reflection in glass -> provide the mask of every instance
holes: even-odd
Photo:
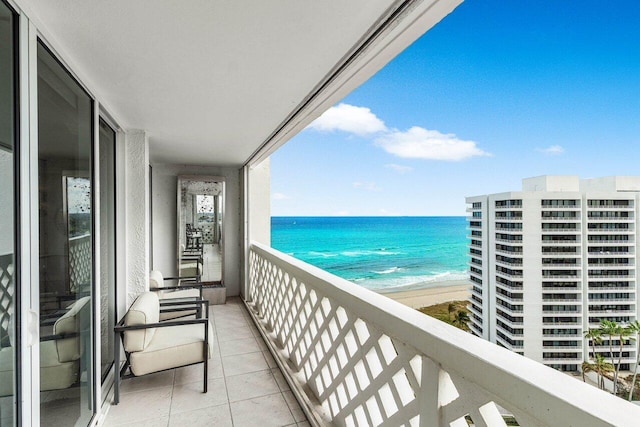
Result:
[[[8,7],[0,1],[0,426],[11,426],[16,424],[16,400],[14,395],[15,373],[15,307],[16,273],[14,237],[15,233],[14,206],[15,183],[14,179],[15,127],[16,98],[15,93],[15,41],[14,34],[17,18]]]
[[[37,51],[38,89],[39,252],[40,280],[40,359],[41,425],[87,425],[91,419],[93,402],[92,371],[92,285],[93,263],[92,251],[91,160],[93,108],[91,99],[40,42]]]
[[[100,181],[99,207],[100,211],[100,246],[99,250],[100,262],[100,303],[101,333],[101,367],[102,381],[104,382],[107,374],[114,361],[113,348],[113,328],[115,324],[115,279],[116,275],[115,264],[115,139],[115,132],[104,121],[100,119],[99,145]]]
[[[178,251],[177,255],[179,276],[190,276],[194,274],[193,261],[194,254],[200,257],[202,266],[198,266],[202,281],[208,284],[221,284],[223,277],[223,249],[224,241],[222,231],[223,227],[224,201],[224,181],[221,177],[205,176],[178,176],[178,214]]]

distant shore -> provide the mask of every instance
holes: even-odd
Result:
[[[420,308],[451,301],[467,300],[469,293],[469,283],[465,280],[456,280],[454,281],[446,281],[434,283],[430,281],[427,288],[401,291],[377,291],[380,293],[411,308]]]

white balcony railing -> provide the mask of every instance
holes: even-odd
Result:
[[[252,243],[250,251],[247,307],[312,423],[319,425],[367,425],[466,426],[465,416],[469,416],[476,426],[506,426],[496,405],[512,413],[521,425],[551,426],[564,425],[604,426],[615,425],[634,425],[640,417],[640,408],[591,386],[429,317],[382,296],[262,245]]]

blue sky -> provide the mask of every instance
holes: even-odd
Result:
[[[640,1],[517,1],[467,0],[385,67],[271,156],[272,215],[465,215],[464,197],[520,189],[522,178],[546,174],[568,174],[590,177],[613,175],[640,175]]]

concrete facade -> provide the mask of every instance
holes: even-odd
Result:
[[[598,326],[600,319],[609,319],[624,324],[638,319],[637,282],[638,248],[638,209],[640,177],[610,177],[582,180],[574,176],[543,176],[523,180],[523,191],[468,197],[469,255],[471,329],[474,334],[532,359],[561,370],[574,371],[589,357],[590,345],[583,337],[584,331]],[[622,367],[634,362],[635,352],[631,343],[623,349]],[[608,354],[608,341],[595,351]]]

